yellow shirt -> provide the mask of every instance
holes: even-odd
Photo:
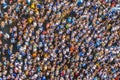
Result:
[[[34,20],[32,18],[28,18],[28,22],[30,23]]]
[[[99,66],[99,63],[97,63],[96,66]]]
[[[31,5],[32,10],[33,9],[35,8],[35,4],[33,2]]]

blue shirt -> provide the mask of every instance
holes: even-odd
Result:
[[[81,51],[79,54],[80,57],[83,57],[84,55],[83,51],[82,53]]]
[[[96,76],[93,80],[98,80]]]
[[[38,3],[37,8],[40,9],[41,7],[40,3],[39,5]]]
[[[7,51],[10,57],[11,53],[12,54],[9,48],[8,51]]]
[[[37,69],[37,70],[39,73],[41,69],[40,68],[39,66]]]
[[[5,1],[2,5],[2,6],[4,9],[7,8],[7,3]]]
[[[68,23],[72,23],[72,18],[70,16],[67,20]]]
[[[31,0],[26,0],[27,4],[29,4],[30,6]]]
[[[2,78],[0,78],[0,80],[2,80]]]
[[[44,76],[40,79],[43,80],[47,80],[45,76]]]
[[[83,0],[78,0],[77,5],[78,6],[80,6],[83,2]]]

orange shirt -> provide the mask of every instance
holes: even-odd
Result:
[[[73,46],[71,47],[70,48],[70,52],[73,52],[75,48]]]
[[[37,55],[37,53],[33,53],[32,56],[32,57],[36,57]]]

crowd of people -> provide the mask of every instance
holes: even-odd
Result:
[[[0,80],[119,80],[120,72],[120,10],[114,7],[120,7],[120,0],[0,0]]]

